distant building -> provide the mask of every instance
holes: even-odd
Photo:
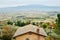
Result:
[[[23,27],[18,28],[14,36],[12,36],[16,39],[14,40],[45,40],[45,38],[47,35],[43,28],[40,28],[36,26],[30,24],[28,25],[27,25]]]

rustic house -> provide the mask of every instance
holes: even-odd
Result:
[[[18,28],[14,36],[12,36],[16,39],[14,40],[45,40],[45,38],[47,35],[43,28],[40,27],[40,28],[36,26],[30,24],[28,25],[27,25],[23,27]]]

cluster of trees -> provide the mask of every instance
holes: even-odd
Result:
[[[57,23],[52,22],[52,24],[51,24],[47,22],[47,23],[42,22],[40,23],[36,23],[34,22],[31,24],[36,25],[38,26],[39,25],[45,29],[49,37],[49,39],[53,40],[50,38],[53,38],[55,40],[60,40],[60,14],[57,14],[57,18],[55,22]]]
[[[2,29],[1,33],[2,32],[1,36],[2,35],[0,38],[3,40],[11,40],[16,30],[16,28],[13,28],[9,26],[3,26]]]
[[[30,21],[25,21],[27,22],[22,21],[24,22],[20,21],[14,22],[8,21],[7,23],[8,25],[12,25],[15,24],[13,25],[21,27],[29,24],[30,24]]]
[[[49,23],[49,22],[44,23],[44,22],[40,22],[39,24],[38,22],[33,22],[31,23],[31,21],[28,20],[28,21],[26,21],[24,22],[24,21],[16,21],[16,22],[11,22],[11,21],[9,21],[7,22],[8,25],[13,25],[14,24],[15,26],[18,26],[21,27],[30,24],[30,23],[34,25],[43,27],[46,30],[48,28],[47,32],[50,29],[50,31],[46,33],[50,36],[52,36],[50,34],[51,33],[51,28],[53,32],[56,33],[58,35],[58,34],[60,35],[60,14],[57,14],[57,20],[56,20],[56,23],[54,23],[52,22],[52,24]],[[3,33],[6,33],[3,35],[3,39],[6,40],[5,38],[7,38],[8,40],[11,40],[13,34],[13,30],[10,29],[10,28],[7,27],[7,29],[4,28],[2,29],[4,30]],[[5,34],[7,34],[6,36]],[[9,30],[10,29],[10,30]],[[5,30],[6,30],[6,31]],[[7,30],[8,30],[8,31]],[[4,31],[5,31],[5,32]],[[12,34],[11,33],[12,33]],[[58,39],[57,40],[58,40]]]
[[[9,21],[6,23],[9,25],[13,25],[13,22]]]
[[[29,21],[25,21],[25,22],[20,20],[20,21],[13,22],[9,21],[6,23],[9,25],[13,25],[21,27],[26,25],[31,24],[45,28],[54,26],[53,27],[57,26],[56,25],[56,24],[52,22],[52,26],[51,23],[47,22],[34,22],[30,23],[32,22],[28,20]]]
[[[57,17],[55,25],[53,22],[53,27],[55,28],[49,28],[48,31],[50,29],[51,32],[48,34],[50,37],[51,40],[53,40],[51,38],[53,38],[55,40],[60,40],[60,14],[57,14]],[[50,34],[51,35],[49,35],[49,34]]]
[[[51,27],[52,28],[52,27],[56,27],[56,23],[52,22],[51,23],[50,22],[32,22],[32,24],[37,26],[43,27],[44,29],[47,28],[47,27],[50,28]],[[51,24],[52,23],[52,24]]]

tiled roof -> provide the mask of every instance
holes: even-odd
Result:
[[[28,25],[27,25],[23,27],[18,28],[14,36],[12,37],[15,37],[22,34],[29,32],[33,32],[38,34],[36,30],[39,29],[39,33],[40,35],[47,36],[47,35],[43,28],[40,27],[40,28],[37,26],[35,26],[31,24],[30,24]]]

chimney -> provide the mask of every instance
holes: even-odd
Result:
[[[40,40],[40,36],[38,35],[37,40]],[[37,34],[40,34],[39,33],[39,29],[37,29]]]
[[[37,29],[37,33],[39,34],[39,29]]]

